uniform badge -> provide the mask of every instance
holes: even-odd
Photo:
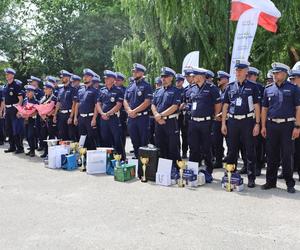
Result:
[[[115,100],[114,96],[113,98],[112,96],[110,99],[111,102],[114,102]]]
[[[9,92],[9,95],[12,96],[13,96],[13,92]]]
[[[139,91],[137,92],[138,96],[141,96],[143,94],[141,93],[143,92]]]

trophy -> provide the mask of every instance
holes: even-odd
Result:
[[[118,154],[116,154],[113,156],[116,161],[115,167],[120,167],[120,161],[122,157],[122,155]]]
[[[86,170],[85,167],[85,163],[84,165],[85,160],[85,156],[87,149],[82,147],[80,148],[79,149],[80,158],[81,164],[81,169],[79,170],[84,171]]]
[[[233,191],[233,189],[231,185],[231,179],[232,173],[235,169],[235,164],[225,164],[225,170],[227,171],[228,181],[227,185],[226,190],[229,192]]]
[[[185,161],[181,160],[182,161],[177,160],[177,164],[179,168],[179,171],[180,177],[178,181],[178,186],[180,187],[184,187],[185,185],[183,179],[183,172],[185,168],[186,170],[186,166],[187,166]]]
[[[74,143],[70,143],[70,150],[71,148],[70,154],[75,154],[78,150],[78,146],[80,145],[76,142],[72,142]]]
[[[141,157],[140,158],[140,159],[143,165],[142,164],[143,175],[141,179],[141,182],[147,182],[146,177],[146,169],[147,165],[149,162],[149,158]]]

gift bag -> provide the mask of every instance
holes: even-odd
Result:
[[[57,168],[61,168],[61,155],[65,155],[69,153],[69,151],[70,147],[66,145],[55,145],[57,146],[52,146],[48,147],[48,163],[47,167],[50,168],[54,169]]]
[[[106,173],[107,154],[106,150],[88,150],[87,153],[86,168],[86,172],[89,174],[99,174]]]

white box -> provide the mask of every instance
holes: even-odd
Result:
[[[161,158],[159,158],[158,167],[158,169],[156,175],[156,184],[166,186],[170,186],[171,184],[171,176],[172,164],[172,160]]]
[[[48,165],[46,165],[46,167],[54,169],[59,168],[61,168],[61,156],[65,154],[68,154],[70,150],[70,146],[68,145],[55,145],[57,146],[52,146],[48,147]]]
[[[87,151],[86,168],[86,172],[89,174],[99,174],[106,173],[107,157],[107,155],[106,150],[89,150]]]
[[[171,181],[171,175],[167,173],[158,173],[157,171],[156,176],[156,184],[164,186],[170,186],[172,184]]]

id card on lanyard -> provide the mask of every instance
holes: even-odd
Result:
[[[244,90],[244,86],[243,86],[240,88],[237,82],[235,83],[237,90],[237,91],[239,95],[237,99],[236,100],[235,105],[239,107],[242,106],[242,98],[241,96]]]

